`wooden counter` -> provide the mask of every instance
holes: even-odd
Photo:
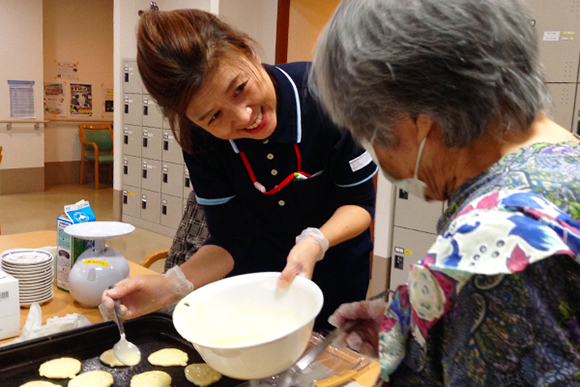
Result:
[[[77,313],[84,315],[92,323],[102,322],[103,320],[98,308],[90,308],[84,307],[74,301],[70,293],[59,289],[53,285],[54,295],[52,300],[46,304],[42,305],[42,323],[45,324],[47,319],[56,316],[64,316],[68,314]],[[56,231],[51,230],[7,235],[0,235],[0,252],[10,249],[17,248],[37,248],[56,245]],[[128,262],[130,269],[129,277],[144,274],[159,274],[132,262]],[[20,329],[24,326],[29,310],[28,308],[20,308]],[[11,341],[15,338],[0,340],[0,345]]]
[[[42,306],[42,322],[45,323],[48,318],[74,313],[78,313],[83,315],[88,318],[91,323],[103,322],[103,318],[97,308],[87,308],[80,305],[74,301],[69,293],[58,289],[55,284],[54,289],[54,297],[50,302]],[[37,248],[56,245],[56,231],[49,230],[45,231],[41,231],[8,235],[0,235],[0,252],[8,249],[17,248]],[[366,387],[372,387],[378,376],[380,369],[378,362],[373,361],[370,365],[361,370],[355,380],[358,383]],[[134,276],[144,274],[159,274],[132,262],[129,262],[130,272],[129,276]],[[25,324],[29,309],[21,308],[21,322],[20,329]],[[15,338],[0,340],[0,345],[11,341]]]

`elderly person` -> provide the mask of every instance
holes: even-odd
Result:
[[[543,114],[549,100],[538,57],[537,40],[525,9],[519,0],[343,0],[320,37],[313,63],[311,85],[335,122],[346,127],[375,155],[387,179],[427,200],[448,200],[448,209],[438,223],[438,238],[426,257],[411,269],[408,285],[400,287],[389,306],[367,301],[343,305],[329,318],[336,326],[356,317],[366,321],[345,339],[351,346],[379,355],[383,380],[390,380],[390,386],[565,386],[580,385],[580,267],[576,258],[580,252],[580,233],[577,220],[580,216],[580,147],[576,137]]]

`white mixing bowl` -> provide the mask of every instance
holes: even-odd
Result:
[[[239,379],[259,379],[278,374],[288,368],[299,358],[306,348],[311,334],[315,318],[323,306],[323,296],[319,287],[313,281],[297,276],[287,289],[277,289],[276,281],[280,273],[272,272],[265,272],[236,276],[214,282],[192,292],[178,303],[173,314],[173,321],[178,333],[191,343],[207,364],[222,374]]]

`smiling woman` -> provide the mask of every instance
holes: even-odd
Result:
[[[253,49],[247,36],[236,31],[213,15],[199,10],[149,11],[142,15],[138,33],[138,64],[144,85],[169,119],[174,132],[178,134],[198,202],[204,206],[210,237],[190,259],[174,269],[180,274],[126,280],[104,294],[103,301],[110,308],[113,298],[122,298],[126,317],[134,317],[178,301],[191,282],[196,288],[227,276],[258,272],[280,272],[277,285],[284,288],[298,275],[310,278],[324,291],[324,306],[316,322],[315,328],[329,328],[326,318],[340,303],[365,299],[369,281],[369,254],[372,248],[369,227],[374,211],[375,190],[372,179],[377,169],[369,154],[356,143],[349,132],[341,130],[330,121],[307,90],[309,63],[292,63],[275,66],[263,64]]]
[[[202,88],[192,99],[186,110],[186,116],[198,126],[218,138],[228,140],[247,138],[263,140],[269,137],[276,127],[276,96],[274,84],[265,69],[258,63],[248,58],[235,58],[231,55],[226,55],[217,69],[211,73],[205,81]]]

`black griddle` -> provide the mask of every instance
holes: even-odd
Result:
[[[19,343],[0,348],[0,387],[16,387],[33,380],[43,380],[66,387],[70,379],[51,379],[40,377],[38,370],[41,364],[49,360],[66,356],[78,359],[82,364],[80,373],[95,370],[103,370],[112,374],[115,382],[113,386],[129,386],[132,376],[146,371],[159,370],[167,372],[172,378],[172,386],[185,387],[196,387],[184,377],[184,366],[164,367],[153,366],[146,359],[151,353],[164,348],[178,348],[189,354],[188,364],[204,362],[193,346],[179,335],[175,329],[170,315],[159,312],[124,322],[127,339],[138,346],[142,355],[141,363],[133,367],[110,367],[99,360],[100,353],[112,348],[119,339],[119,330],[113,321],[94,324],[89,326]],[[245,381],[233,379],[223,376],[221,380],[213,384],[212,387],[232,387],[242,385]]]

